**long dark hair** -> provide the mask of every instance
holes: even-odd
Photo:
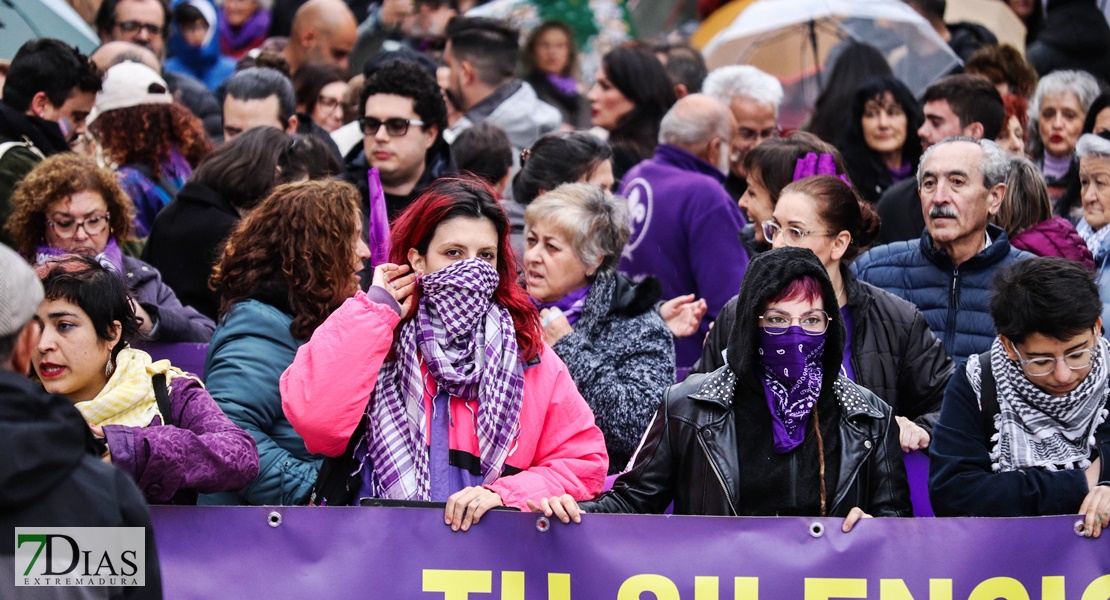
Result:
[[[676,101],[673,85],[658,58],[646,48],[634,47],[619,47],[604,56],[602,63],[607,78],[635,107],[620,119],[610,134],[609,140],[614,149],[629,152],[640,160],[648,158],[652,155],[657,144],[660,122],[666,113]]]
[[[856,91],[866,82],[876,77],[893,75],[891,68],[882,53],[874,47],[862,42],[847,41],[830,68],[825,74],[825,85],[816,101],[814,112],[806,130],[831,143],[838,140],[847,126],[849,109]]]
[[[520,169],[514,177],[512,183],[513,199],[523,205],[527,205],[544,191],[549,191],[566,183],[573,183],[594,172],[601,163],[612,158],[612,150],[608,143],[591,134],[580,132],[550,134],[542,137],[523,155]]]
[[[894,182],[890,171],[878,153],[867,145],[863,135],[862,119],[868,102],[872,100],[882,100],[888,92],[906,115],[906,133],[902,148],[902,161],[916,166],[923,150],[917,132],[923,121],[921,109],[908,88],[895,77],[880,77],[869,81],[858,90],[853,98],[848,126],[844,131],[838,146],[843,155],[852,181],[862,198],[870,202],[876,202],[878,197]]]

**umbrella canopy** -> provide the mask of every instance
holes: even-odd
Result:
[[[954,23],[963,21],[980,24],[990,30],[998,39],[1000,44],[1005,43],[1013,46],[1023,53],[1025,48],[1026,27],[1013,11],[1007,3],[997,0],[960,0],[956,2],[950,2],[946,5],[945,18],[946,23]]]
[[[701,50],[723,29],[733,22],[742,11],[756,0],[733,0],[720,7],[704,20],[690,37],[690,45]]]
[[[780,110],[780,125],[789,128],[800,126],[811,110],[821,89],[821,74],[843,41],[851,39],[865,42],[877,48],[886,58],[894,73],[918,96],[934,81],[962,63],[922,16],[900,0],[758,0],[748,6],[707,44],[703,52],[710,69],[733,64],[751,64],[779,78],[787,92],[786,100]]]
[[[86,54],[91,53],[99,44],[99,40],[90,26],[84,22],[74,9],[62,0],[0,0],[0,59],[11,60],[25,41],[41,37],[57,38],[77,47]]]

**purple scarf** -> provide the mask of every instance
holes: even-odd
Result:
[[[114,272],[123,277],[124,272],[122,252],[114,237],[109,237],[108,241],[104,250],[95,256],[95,259],[104,267]],[[37,248],[36,255],[36,265],[44,263],[52,258],[72,254],[71,252],[45,245],[42,245]]]
[[[552,73],[547,73],[546,78],[559,92],[565,96],[572,97],[578,94],[577,81],[574,77],[557,75]]]
[[[763,373],[761,378],[771,415],[774,439],[774,451],[779,454],[787,453],[801,444],[804,439],[809,418],[818,399],[823,382],[821,361],[826,335],[814,336],[806,335],[800,327],[792,326],[783,335],[771,335],[762,331],[758,352]]]
[[[435,382],[453,397],[478,401],[477,432],[484,485],[490,484],[498,478],[518,430],[524,383],[512,319],[508,310],[492,301],[500,277],[494,268],[480,259],[467,259],[421,278],[422,296],[415,317],[403,325],[394,349],[396,358],[381,367],[368,410],[368,454],[378,486],[374,494],[383,498],[427,501],[431,498],[428,450],[425,440],[424,384],[420,364],[422,358]]]
[[[221,7],[218,20],[219,24],[219,33],[221,49],[226,52],[236,52],[246,49],[254,42],[263,40],[267,35],[270,26],[271,16],[270,11],[260,7],[243,25],[236,29],[229,24],[223,7]]]
[[[540,311],[551,308],[559,308],[567,319],[570,325],[574,325],[580,316],[585,304],[589,292],[592,288],[592,283],[569,293],[555,302],[544,302],[531,297],[532,304]]]

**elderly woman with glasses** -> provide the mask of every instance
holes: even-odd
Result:
[[[845,518],[842,529],[848,532],[859,518],[867,516],[911,516],[909,494],[892,409],[872,393],[839,374],[846,333],[838,313],[836,293],[824,266],[811,250],[781,247],[754,257],[744,276],[726,365],[711,373],[694,375],[667,390],[628,472],[620,476],[612,489],[595,500],[578,505],[568,496],[545,499],[530,508],[567,522],[580,520],[580,512],[661,513],[673,501],[675,514],[735,516],[825,516]]]
[[[774,248],[792,246],[812,249],[826,269],[836,295],[837,307],[827,306],[826,311],[841,318],[847,337],[840,369],[847,378],[875,393],[893,408],[901,445],[905,452],[928,447],[932,426],[938,417],[945,389],[954,368],[942,344],[929,328],[921,312],[911,303],[855,278],[848,265],[864,249],[868,247],[878,227],[878,217],[868,203],[862,201],[853,189],[839,177],[825,174],[801,178],[783,188],[770,218],[762,223],[764,234]],[[725,363],[726,347],[731,341],[727,334],[737,317],[737,299],[732,299],[722,310],[706,342],[702,357],[694,371],[711,372]],[[808,159],[799,160],[798,175],[835,171],[832,156],[810,154]],[[815,168],[818,162],[824,163],[824,168]]]
[[[140,322],[139,332],[144,338],[164,342],[207,342],[215,328],[214,322],[194,309],[182,304],[154,267],[136,258],[124,255],[120,245],[129,241],[133,223],[134,208],[112,173],[98,167],[93,159],[67,153],[50,157],[37,166],[22,182],[12,197],[13,211],[6,226],[16,249],[31,263],[41,263],[54,256],[65,254],[76,254],[94,257],[118,275],[134,294],[136,315]]]

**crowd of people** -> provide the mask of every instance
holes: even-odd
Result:
[[[903,452],[929,453],[931,505],[939,516],[1083,515],[1087,536],[1110,526],[1109,346],[1103,324],[1110,312],[1110,95],[1104,66],[1058,33],[1068,22],[1110,50],[1110,27],[1092,0],[1009,1],[1028,28],[1027,52],[1002,44],[984,27],[943,22],[944,0],[907,0],[963,60],[916,98],[882,53],[860,40],[842,43],[810,118],[799,131],[783,132],[777,118],[786,95],[780,80],[750,64],[707,69],[698,51],[683,44],[630,43],[607,51],[590,81],[582,80],[577,31],[557,20],[522,33],[503,21],[457,15],[458,3],[306,1],[272,7],[260,0],[103,0],[94,20],[103,44],[90,58],[56,38],[31,39],[9,62],[0,97],[0,226],[0,388],[0,524],[19,523],[55,503],[63,524],[81,524],[77,485],[100,507],[142,525],[146,504],[353,505],[384,502],[442,502],[445,525],[466,531],[494,507],[506,506],[579,522],[583,512],[840,516],[846,533],[863,517],[912,517]],[[152,342],[208,344],[203,373],[190,373],[161,358]],[[35,461],[10,458],[49,446]],[[49,424],[35,440],[28,422]]]

